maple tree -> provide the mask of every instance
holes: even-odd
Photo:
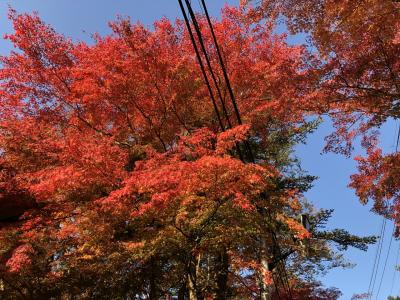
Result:
[[[276,19],[283,17],[291,33],[305,32],[309,34],[313,47],[320,57],[321,63],[314,71],[314,77],[319,79],[315,86],[325,95],[315,105],[314,111],[318,113],[328,113],[332,117],[336,131],[327,137],[326,150],[350,155],[355,140],[361,135],[362,145],[367,151],[366,158],[356,157],[359,164],[359,173],[352,176],[350,186],[355,189],[363,204],[373,200],[373,211],[399,222],[399,185],[397,181],[400,160],[397,153],[383,154],[377,145],[380,126],[389,120],[399,120],[400,78],[400,62],[398,53],[400,52],[400,7],[398,1],[385,0],[349,1],[314,0],[310,1],[270,0],[259,6],[252,7],[252,1],[243,1],[242,5],[248,5],[256,21],[266,16]]]
[[[0,294],[11,299],[75,298],[80,299],[125,299],[129,297],[156,299],[168,294],[176,294],[181,299],[230,298],[251,299],[259,296],[262,282],[272,287],[273,282],[282,279],[276,258],[287,266],[286,282],[271,291],[270,298],[292,294],[292,299],[337,299],[340,291],[322,288],[314,278],[320,268],[346,265],[339,252],[351,246],[365,250],[374,237],[359,238],[342,230],[328,231],[322,228],[332,212],[315,210],[305,201],[303,193],[312,186],[313,177],[302,173],[293,154],[293,147],[315,128],[316,123],[307,119],[312,104],[323,95],[312,88],[305,70],[314,59],[302,46],[287,46],[284,36],[274,35],[270,24],[252,24],[241,9],[226,7],[215,27],[243,121],[242,125],[234,123],[234,108],[228,105],[228,90],[220,79],[221,101],[217,107],[226,106],[227,117],[222,121],[222,131],[202,78],[184,23],[178,19],[174,24],[165,18],[156,22],[152,30],[123,18],[110,24],[113,34],[104,37],[96,36],[93,44],[75,43],[56,32],[36,15],[18,14],[11,9],[9,16],[16,32],[7,36],[18,50],[0,58],[0,147],[1,151],[0,204],[7,212],[1,214],[0,243]],[[198,16],[212,64],[218,61],[205,18]],[[256,164],[239,158],[247,142],[252,148]],[[299,216],[308,213],[312,225],[306,229]],[[261,263],[261,255],[267,257],[269,268]],[[18,201],[24,202],[15,210]]]

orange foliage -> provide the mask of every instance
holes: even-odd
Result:
[[[274,35],[270,24],[251,24],[241,9],[226,7],[215,27],[244,124],[221,133],[192,49],[191,43],[182,21],[171,22],[165,18],[157,22],[151,30],[123,19],[111,24],[112,34],[104,37],[96,36],[93,45],[74,43],[43,23],[37,15],[19,15],[11,9],[10,16],[15,32],[6,36],[19,50],[0,58],[0,158],[15,171],[14,182],[35,196],[41,206],[22,215],[18,222],[0,230],[1,239],[7,239],[0,260],[13,252],[6,264],[11,272],[17,273],[32,261],[33,247],[19,245],[28,241],[39,250],[31,273],[27,275],[26,280],[39,280],[49,288],[68,288],[68,279],[101,277],[92,293],[114,290],[105,283],[126,284],[138,294],[146,293],[148,276],[163,267],[167,269],[158,275],[161,282],[166,281],[170,286],[160,286],[159,290],[180,286],[197,259],[199,266],[208,256],[215,260],[224,248],[231,259],[245,262],[236,266],[235,275],[240,277],[245,272],[251,272],[250,285],[257,286],[255,273],[261,269],[258,256],[259,241],[254,236],[269,236],[269,224],[281,222],[274,218],[277,214],[289,215],[280,226],[289,227],[288,235],[307,236],[299,223],[292,218],[299,212],[301,192],[294,188],[279,187],[277,183],[284,175],[261,154],[256,163],[246,164],[237,158],[234,145],[242,146],[242,142],[252,136],[257,136],[253,143],[262,149],[268,146],[269,126],[283,126],[296,132],[306,121],[306,112],[319,96],[308,84],[305,57],[309,57],[304,47],[290,47],[285,42],[285,37]],[[217,61],[209,31],[203,31],[213,64]],[[272,214],[268,221],[256,210],[262,206]],[[243,285],[229,274],[232,288]],[[41,294],[45,289],[37,291],[36,298],[54,297]],[[228,106],[228,117],[233,120],[233,108]],[[286,247],[297,246],[289,237]],[[201,27],[206,28],[205,18],[199,18]],[[270,273],[265,273],[264,280],[271,282]],[[206,281],[199,272],[199,284]],[[269,239],[267,247],[273,247]]]

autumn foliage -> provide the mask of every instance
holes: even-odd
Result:
[[[374,211],[398,222],[399,217],[397,173],[400,167],[396,154],[383,154],[377,145],[380,126],[387,121],[399,120],[400,77],[400,62],[399,58],[400,48],[400,2],[391,0],[345,1],[315,0],[311,1],[269,0],[260,5],[252,1],[243,1],[242,5],[251,11],[254,18],[277,18],[284,17],[289,30],[293,33],[303,32],[309,35],[313,46],[320,57],[321,64],[313,70],[319,79],[315,86],[324,94],[319,106],[322,112],[329,114],[333,119],[336,130],[327,139],[326,150],[350,155],[355,141],[361,136],[361,142],[367,153],[365,158],[356,157],[359,164],[359,173],[353,176],[350,186],[355,189],[363,204],[372,199]]]
[[[275,287],[271,297],[292,293],[292,299],[336,299],[340,293],[336,290],[324,290],[314,279],[304,278],[310,263],[321,266],[327,259],[342,264],[332,245],[332,241],[363,248],[371,239],[362,239],[340,232],[341,241],[321,228],[330,213],[314,211],[303,199],[303,194],[310,186],[312,179],[297,168],[291,150],[316,126],[307,118],[320,110],[320,104],[327,90],[315,87],[316,72],[308,70],[320,63],[302,46],[287,46],[284,36],[274,35],[271,23],[254,22],[254,18],[241,9],[225,7],[220,21],[214,21],[216,34],[220,43],[243,123],[236,124],[227,90],[221,79],[222,102],[227,108],[228,119],[223,120],[224,132],[220,128],[183,22],[161,19],[152,30],[123,18],[110,24],[113,34],[95,37],[93,44],[75,43],[54,31],[36,15],[19,14],[11,10],[9,16],[15,31],[7,36],[17,49],[9,55],[1,57],[0,84],[0,205],[6,212],[1,211],[0,248],[0,293],[11,299],[43,299],[53,297],[85,299],[123,299],[141,296],[156,299],[171,294],[194,299],[254,299],[260,294],[261,281],[272,287],[278,277],[277,268],[268,268],[262,264],[261,255],[273,266],[277,256],[287,267],[287,284]],[[198,17],[213,65],[219,62],[204,18]],[[247,153],[245,144],[250,144],[256,162],[240,158],[239,152]],[[305,228],[299,216],[305,213],[310,215],[313,227]],[[18,211],[12,211],[25,197],[31,201]],[[18,188],[18,192],[10,191],[10,186]],[[366,104],[360,110],[372,109]],[[387,187],[396,184],[386,181]],[[218,68],[217,77],[223,78]]]

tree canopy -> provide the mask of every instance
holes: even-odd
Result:
[[[9,299],[159,299],[168,295],[183,299],[338,299],[341,293],[335,288],[322,287],[317,277],[331,268],[348,266],[342,255],[349,246],[364,250],[375,241],[375,237],[358,237],[342,229],[327,230],[325,226],[333,211],[316,209],[304,196],[315,178],[303,171],[294,151],[318,125],[323,115],[328,114],[335,120],[336,130],[327,140],[326,149],[350,155],[355,136],[362,135],[368,156],[359,159],[359,174],[353,175],[351,184],[362,202],[375,201],[374,210],[397,221],[399,209],[398,154],[383,154],[377,147],[377,128],[389,118],[399,118],[399,11],[397,3],[390,1],[306,1],[274,0],[257,7],[246,1],[241,8],[225,7],[220,18],[209,21],[206,15],[191,15],[192,27],[183,20],[160,19],[151,29],[123,18],[109,24],[113,32],[106,36],[95,35],[93,43],[76,42],[58,33],[35,14],[19,14],[10,8],[9,17],[15,31],[6,36],[17,49],[0,60],[0,296]],[[274,24],[283,15],[290,31],[308,31],[316,50],[311,52],[306,46],[288,46],[283,35],[274,34]]]

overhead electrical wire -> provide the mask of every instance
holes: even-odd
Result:
[[[369,283],[368,292],[368,299],[371,299],[372,297],[376,279],[377,273],[377,271],[379,267],[380,258],[382,249],[382,243],[386,226],[386,220],[387,219],[383,218],[379,236],[378,243],[376,250],[373,267]]]
[[[225,83],[227,86],[230,96],[231,102],[234,108],[238,124],[241,125],[242,123],[239,110],[234,95],[227,72],[224,61],[222,57],[220,49],[213,27],[208,11],[207,7],[204,0],[201,0],[202,7],[208,23],[213,40],[217,53],[222,72],[223,72]],[[286,272],[286,268],[280,259],[277,266],[278,276],[282,282],[283,286],[287,293],[287,295],[291,297],[291,293],[290,286],[288,282],[288,277]],[[278,252],[278,256],[281,257],[282,256],[280,247],[277,240],[275,233],[273,233],[274,248],[276,248]],[[254,158],[248,141],[245,141],[245,145],[249,156],[249,160],[254,163]],[[195,20],[195,16],[192,9],[189,1],[185,0],[188,6],[192,16]],[[201,33],[196,20],[193,21],[197,25],[199,36],[200,41],[201,39]]]
[[[215,33],[213,27],[208,11],[205,0],[200,0],[207,20],[214,43],[219,61],[226,85],[228,90],[232,105],[234,109],[237,121],[239,125],[242,125],[242,122],[239,110],[233,91],[225,65]],[[254,163],[254,157],[250,145],[247,140],[244,142],[250,161]]]
[[[201,31],[194,12],[192,8],[189,0],[185,0],[186,5],[190,16],[204,57],[210,74],[217,90],[217,95],[219,96],[222,108],[223,114],[225,117],[229,128],[231,128],[232,124],[229,117],[222,94],[210,61],[203,39]],[[214,45],[217,51],[219,61],[224,77],[225,84],[227,87],[238,124],[242,124],[240,114],[229,79],[227,72],[216,37],[211,20],[208,13],[207,7],[204,0],[201,1],[213,39]],[[196,42],[194,36],[186,10],[183,5],[182,0],[178,0],[192,43],[194,48],[206,83],[218,117],[219,113],[211,86]],[[277,269],[278,274],[277,275],[281,281],[288,297],[292,298],[285,267],[281,259],[278,261]],[[245,141],[246,148],[250,161],[254,163],[255,162],[249,142]],[[275,233],[274,233],[273,238],[274,248],[278,249],[279,257],[281,257],[281,252]],[[240,150],[240,148],[237,144],[238,153],[242,161],[243,159]],[[222,123],[222,119],[220,118],[221,122],[220,123],[222,131],[225,129]],[[275,287],[276,283],[274,279]],[[276,288],[278,294],[278,288]],[[280,298],[279,293],[278,298]]]
[[[281,260],[279,260],[277,266],[278,272],[282,281],[284,289],[286,290],[287,296],[291,299],[293,299],[291,288],[288,280],[288,276],[284,262]],[[273,242],[274,245],[277,249],[277,255],[278,257],[282,257],[282,252],[276,235],[275,232],[272,232]]]
[[[375,257],[373,269],[371,276],[368,290],[368,294],[369,298],[367,299],[372,299],[374,289],[379,267],[380,258],[382,250],[386,223],[386,219],[384,217],[383,223],[381,229],[381,235],[379,239],[377,250]],[[392,243],[396,228],[396,221],[394,220],[393,228],[389,243],[388,249],[386,255],[385,261],[381,276],[376,295],[376,299],[378,299],[386,269],[388,259],[390,254],[391,248]],[[397,138],[395,150],[397,154],[400,140],[400,123],[397,132]],[[394,271],[392,283],[391,291],[392,293],[394,281],[396,269]],[[398,255],[397,253],[396,264],[398,259]],[[399,247],[398,254],[400,250],[400,244]],[[371,285],[372,282],[372,287]]]
[[[185,0],[186,5],[194,27],[199,43],[207,64],[209,72],[214,83],[221,103],[223,114],[227,122],[228,128],[232,128],[232,124],[218,83],[214,72],[203,40],[201,31],[194,12],[192,8],[189,0]],[[224,79],[228,91],[238,124],[241,126],[242,122],[237,104],[221,52],[205,2],[205,0],[200,0],[205,15],[208,23]],[[182,0],[178,0],[190,37],[198,59],[203,76],[209,91],[218,120],[222,131],[225,130],[208,77],[198,48],[194,36],[185,8],[184,8]],[[382,220],[381,231],[376,252],[368,289],[369,299],[372,299],[380,263],[386,226],[386,219]],[[288,289],[290,295],[291,293],[290,288],[285,267],[282,261],[279,261],[277,268],[279,278],[282,282],[284,289]],[[378,297],[380,291],[384,276],[393,238],[392,233],[382,273],[380,280],[376,297]],[[250,144],[245,140],[245,145],[251,162],[255,162],[252,154]],[[274,247],[277,247],[279,253],[281,253],[279,245],[274,232],[273,234]],[[400,128],[399,128],[397,140],[396,151],[397,152],[400,136]],[[241,156],[240,149],[237,145],[239,156]]]
[[[392,243],[396,228],[396,223],[394,220],[393,228],[392,232],[388,249],[385,261],[384,266],[381,277],[380,282],[376,296],[376,299],[379,299],[378,298],[383,280],[385,274],[387,262],[389,257]],[[395,153],[399,152],[398,151],[400,136],[400,123],[397,132],[397,138],[395,150]],[[396,263],[397,261],[398,257],[397,259],[396,257]],[[396,272],[396,269],[393,271]]]
[[[207,66],[213,82],[217,90],[217,94],[221,103],[222,109],[222,113],[226,120],[229,129],[233,127],[229,117],[223,97],[210,61],[202,36],[196,17],[189,1],[185,0],[186,5],[188,9],[190,18],[191,18],[200,46],[201,51],[206,61]],[[181,10],[185,20],[185,23],[189,33],[191,41],[195,50],[197,58],[199,62],[204,79],[205,80],[211,97],[213,102],[214,110],[216,111],[220,125],[222,131],[225,131],[225,127],[223,124],[221,116],[218,109],[212,88],[205,69],[203,61],[190,24],[189,18],[184,7],[182,0],[178,0]],[[236,150],[238,154],[240,159],[243,160],[243,156],[238,144],[236,144]]]
[[[223,99],[222,93],[212,67],[210,59],[205,46],[201,31],[194,12],[191,5],[189,0],[185,0],[185,2],[187,6],[189,14],[191,17],[194,28],[198,38],[198,41],[203,52],[207,65],[209,69],[209,72],[216,88],[218,96],[219,96],[223,112],[227,121],[229,129],[230,128],[232,128],[232,124],[230,120],[229,116],[225,103]]]
[[[393,236],[395,232],[395,229],[396,227],[394,222],[393,227],[393,228],[389,244],[387,254],[386,256],[384,265],[378,288],[377,295],[376,293],[376,298],[377,300],[381,289],[382,284],[385,273],[386,267],[387,266],[388,258],[390,254],[391,247],[393,239]]]
[[[390,294],[392,294],[393,290],[396,277],[398,270],[397,272],[396,266],[397,266],[399,262],[400,248],[400,243],[397,250],[397,252],[395,261],[395,265],[394,267],[392,281]]]
[[[221,118],[211,86],[206,72],[205,69],[201,56],[197,47],[187,14],[182,2],[182,0],[178,0],[181,9],[185,22],[191,41],[195,51],[198,62],[200,66],[203,77],[204,80],[208,89],[210,96],[218,121],[222,131],[225,131],[225,128],[222,122]]]
[[[213,40],[214,44],[218,57],[222,72],[224,77],[225,83],[228,89],[232,105],[234,109],[238,124],[241,126],[242,122],[237,104],[229,78],[226,67],[225,68],[225,63],[222,57],[220,49],[214,30],[208,11],[205,0],[200,0],[205,15],[208,23]],[[281,279],[283,286],[287,293],[292,299],[291,294],[290,285],[289,285],[287,276],[286,269],[281,259],[278,263],[277,267],[279,278]],[[281,250],[276,237],[275,233],[273,233],[273,240],[274,246],[277,250],[279,258],[282,255]],[[254,158],[248,141],[245,141],[245,145],[249,156],[249,160],[254,163]],[[189,11],[193,12],[193,11],[188,3],[190,1],[186,0],[186,2],[189,6]],[[191,15],[194,17],[194,14]]]
[[[394,268],[393,269],[392,283],[391,286],[390,294],[392,294],[396,277],[398,270],[397,271],[397,266],[399,262],[400,250],[400,243],[397,250],[397,251]],[[400,138],[400,124],[399,122],[397,134],[397,139],[396,143],[395,152],[396,154],[398,151],[399,144]],[[394,226],[396,226],[395,223]],[[395,231],[395,228],[394,229]]]
[[[218,44],[211,20],[204,0],[200,0],[203,7],[204,11],[210,30],[215,46],[218,57],[223,74],[226,85],[227,86],[231,101],[234,108],[235,114],[239,125],[243,124],[242,123],[239,111],[230,82],[221,53],[220,48]]]

